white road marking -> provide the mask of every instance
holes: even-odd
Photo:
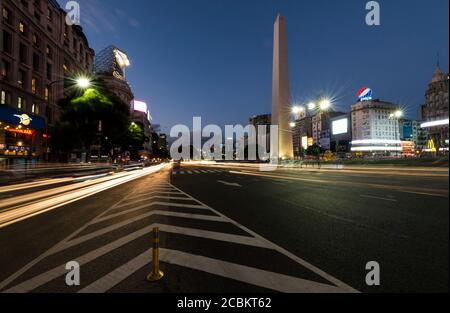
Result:
[[[167,263],[189,268],[196,270],[231,279],[280,292],[291,293],[341,293],[345,291],[337,287],[290,276],[259,269],[242,265],[178,251],[166,249],[160,249],[160,260]],[[145,266],[148,266],[150,272],[151,257],[152,249],[149,249],[132,260],[114,270],[80,291],[78,293],[104,293],[111,289]]]
[[[387,198],[378,196],[370,195],[360,195],[360,197],[365,198],[377,199],[380,200],[393,202],[397,202],[397,200],[393,198]]]
[[[146,194],[144,194],[148,196],[155,195],[169,195],[171,194],[176,195],[180,195],[180,194],[177,190],[174,190],[170,191],[151,191]],[[132,194],[132,197],[131,197],[126,200],[135,200],[135,199],[143,197],[145,195],[143,194]]]
[[[236,183],[232,183],[220,180],[217,180],[217,182],[223,184],[227,186],[238,187],[243,187],[240,184]]]
[[[348,285],[308,262],[304,260],[283,248],[275,244],[253,231],[242,225],[230,218],[224,215],[218,211],[203,203],[197,199],[194,199],[199,203],[204,205],[212,211],[218,215],[223,217],[231,223],[254,237],[259,239],[264,242],[270,247],[276,251],[282,254],[304,267],[318,275],[337,286],[346,291],[351,293],[358,292],[357,290]],[[180,189],[174,186],[172,186],[187,196],[192,197]]]
[[[257,286],[281,292],[290,293],[343,293],[346,291],[338,287],[319,283],[298,278],[237,264],[201,256],[190,254],[175,250],[161,249],[160,254],[160,260],[167,263],[190,268],[231,279],[243,282]]]
[[[161,232],[167,232],[202,238],[224,241],[253,246],[267,248],[266,245],[256,238],[242,236],[188,228],[159,224],[153,224],[148,226],[112,242],[102,247],[75,258],[80,265],[81,266],[86,264],[139,238],[143,236],[151,233],[154,227],[159,227]],[[38,275],[11,288],[3,292],[6,293],[24,293],[29,292],[67,273],[64,263],[44,273]]]
[[[153,196],[136,199],[131,199],[132,201],[122,204],[115,208],[117,209],[125,207],[139,203],[145,201],[149,201],[155,199],[161,199],[178,200],[191,201],[192,199],[187,198],[183,197],[167,196],[161,196],[157,195],[159,196]]]

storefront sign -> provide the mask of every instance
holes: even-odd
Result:
[[[45,128],[45,121],[43,118],[36,116],[22,113],[12,108],[8,107],[0,107],[0,121],[3,122],[13,124],[26,126],[32,129],[37,130],[41,130]]]

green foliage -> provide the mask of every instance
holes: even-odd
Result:
[[[103,149],[107,150],[125,147],[129,138],[129,129],[130,123],[129,106],[121,101],[121,99],[100,86],[96,86],[96,88],[90,88],[84,91],[81,95],[73,94],[59,103],[63,111],[59,122],[53,131],[53,145],[59,152],[84,151],[89,152],[90,148],[93,144],[101,144]],[[101,129],[98,127],[101,123]]]
[[[310,156],[312,156],[319,157],[321,153],[321,149],[317,144],[313,144],[311,147],[310,145],[306,151],[306,154]]]

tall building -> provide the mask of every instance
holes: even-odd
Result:
[[[444,75],[444,74],[438,65],[434,73],[425,96],[426,100],[425,104],[421,108],[422,126],[428,133],[428,141],[432,141],[431,145],[435,147],[438,152],[439,150],[448,152],[449,142],[449,75]]]
[[[93,69],[96,76],[104,82],[108,89],[112,91],[125,103],[130,104],[134,97],[132,90],[126,79],[125,71],[131,64],[129,58],[125,52],[114,46],[108,46],[96,54],[94,62],[94,67]]]
[[[369,99],[357,103],[353,105],[351,110],[352,130],[352,152],[366,152],[388,154],[392,153],[396,154],[402,150],[401,146],[399,126],[399,119],[395,117],[397,112],[400,110],[399,106],[391,103],[378,100],[373,100]]]
[[[330,119],[339,116],[345,115],[346,114],[341,112],[327,111],[319,112],[312,117],[312,131],[313,143],[321,147],[322,149],[327,150],[331,148],[331,126]]]
[[[129,57],[123,50],[111,45],[97,53],[94,62],[94,72],[97,77],[103,81],[107,88],[113,92],[117,96],[125,103],[129,105],[131,121],[140,125],[144,129],[145,142],[139,152],[140,157],[150,157],[152,150],[152,141],[151,114],[148,105],[143,101],[134,100],[134,95],[130,86],[126,79],[126,70],[131,64]]]
[[[293,148],[295,157],[304,157],[304,152],[307,148],[313,144],[312,133],[312,117],[303,115],[295,121],[295,126],[293,129]]]
[[[278,15],[274,27],[274,42],[273,65],[273,85],[272,108],[272,125],[278,125],[279,129],[279,146],[278,157],[282,159],[292,159],[294,155],[293,150],[292,132],[290,126],[291,105],[290,100],[289,74],[288,67],[288,53],[286,27],[286,22],[284,17]]]
[[[61,110],[57,103],[64,96],[68,86],[66,78],[72,78],[92,71],[94,52],[90,47],[81,27],[76,25],[70,26],[65,23],[66,14],[56,1],[51,0],[37,1],[21,1],[3,0],[1,4],[1,15],[0,30],[1,36],[0,67],[0,158],[10,161],[24,159],[42,159],[47,157],[50,151],[48,147],[48,127],[53,125],[59,118]]]

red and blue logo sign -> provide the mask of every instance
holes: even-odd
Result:
[[[373,92],[370,88],[366,87],[363,87],[358,93],[357,95],[360,100],[361,101],[365,101],[374,99],[373,98]]]

